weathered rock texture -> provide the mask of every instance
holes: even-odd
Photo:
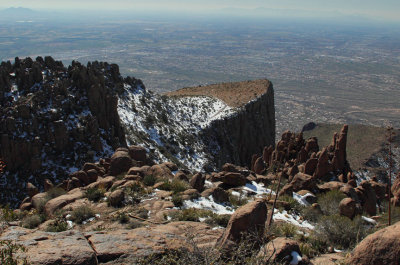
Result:
[[[23,183],[30,177],[30,182],[40,188],[46,183],[46,188],[50,188],[48,184],[53,183],[57,184],[68,175],[71,168],[81,167],[83,163],[92,161],[96,155],[103,157],[110,155],[110,151],[120,146],[126,146],[125,134],[120,122],[117,110],[118,94],[124,83],[129,83],[133,86],[141,84],[140,80],[129,78],[124,79],[120,76],[118,65],[94,62],[84,66],[77,62],[72,62],[68,69],[60,62],[54,60],[50,57],[38,57],[34,62],[30,57],[23,60],[16,58],[14,64],[3,62],[0,66],[0,130],[0,156],[6,164],[6,172],[0,182],[1,190],[13,190],[13,195],[1,192],[0,197],[0,204],[12,201],[23,196]]]
[[[217,120],[213,121],[210,126],[203,131],[202,135],[207,139],[211,139],[214,141],[206,140],[209,144],[208,148],[212,150],[216,142],[220,146],[220,150],[214,154],[214,161],[218,169],[225,163],[231,163],[244,166],[251,166],[251,158],[254,153],[262,154],[265,146],[275,145],[275,121],[274,92],[272,83],[267,80],[263,80],[264,86],[264,93],[257,98],[249,102],[240,108],[235,114],[230,116],[225,119]]]
[[[346,264],[354,264],[373,265],[396,264],[400,264],[400,221],[398,223],[380,230],[368,236],[363,240],[357,246],[354,250],[351,256],[347,261]]]

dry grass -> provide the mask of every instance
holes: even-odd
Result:
[[[166,93],[165,95],[170,96],[208,96],[217,98],[223,101],[228,105],[232,107],[240,107],[244,105],[255,98],[258,97],[267,92],[267,90],[271,85],[270,81],[263,79],[264,80],[247,81],[228,83],[215,84],[207,86],[203,86],[188,88],[183,88],[176,91]]]

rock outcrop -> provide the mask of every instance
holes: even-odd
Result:
[[[395,264],[399,264],[400,260],[400,222],[393,225],[382,229],[368,236],[357,245],[353,252],[351,256],[347,261],[346,264],[361,264],[366,265]]]

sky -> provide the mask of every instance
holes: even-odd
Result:
[[[70,0],[66,1],[54,0],[16,0],[12,1],[4,0],[0,0],[0,8],[17,7],[25,7],[35,9],[70,10],[122,10],[126,11],[131,10],[157,10],[174,11],[221,12],[233,9],[237,12],[244,10],[255,9],[259,11],[264,9],[275,9],[285,11],[289,10],[292,11],[298,10],[307,16],[319,16],[322,14],[362,16],[373,19],[400,21],[400,0],[245,0],[158,0],[111,0]]]

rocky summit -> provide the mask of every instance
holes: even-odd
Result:
[[[118,65],[99,62],[90,62],[85,66],[75,61],[68,67],[50,57],[38,57],[35,61],[30,58],[22,59],[16,58],[14,63],[4,62],[0,65],[0,102],[2,106],[0,113],[0,157],[6,165],[5,172],[0,178],[1,193],[0,202],[15,204],[26,196],[25,183],[29,181],[41,190],[50,185],[59,185],[86,162],[94,162],[103,157],[110,157],[116,148],[131,145],[140,145],[149,155],[148,159],[154,162],[172,161],[185,169],[209,172],[228,162],[244,165],[250,165],[250,153],[260,151],[261,146],[275,143],[275,116],[272,84],[266,80],[247,82],[247,86],[240,84],[236,87],[244,93],[249,85],[256,87],[258,92],[240,105],[230,106],[221,99],[208,96],[161,96],[148,91],[140,80],[133,78],[120,76]]]
[[[182,89],[166,95],[159,95],[147,90],[140,80],[130,77],[122,78],[116,64],[92,62],[84,66],[75,61],[67,68],[50,57],[15,59],[15,63],[3,62],[0,67],[1,134],[0,149],[1,200],[12,204],[0,208],[0,264],[272,264],[399,264],[400,174],[390,187],[386,175],[363,177],[351,166],[348,149],[350,127],[345,125],[331,136],[328,144],[322,146],[317,137],[305,137],[302,132],[285,131],[275,143],[275,118],[273,88],[268,79]]]

